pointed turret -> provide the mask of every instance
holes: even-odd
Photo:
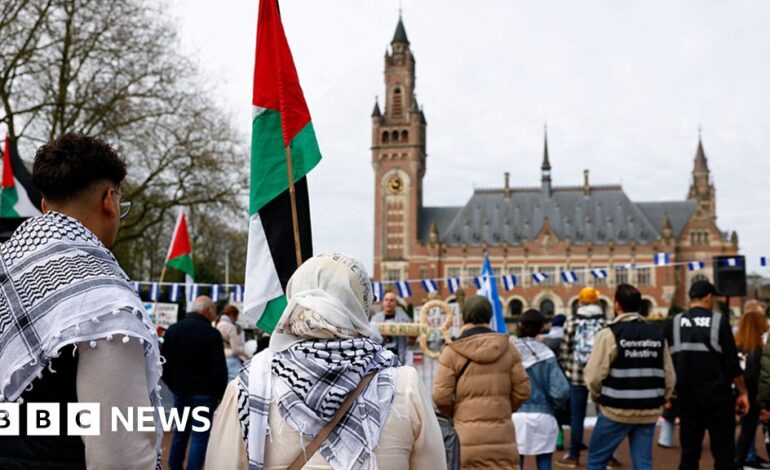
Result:
[[[688,198],[698,200],[699,212],[704,217],[715,219],[716,210],[715,205],[715,190],[710,180],[710,172],[702,141],[701,133],[699,128],[698,143],[692,171],[692,182],[688,194]]]
[[[702,172],[709,173],[708,163],[703,148],[701,136],[699,135],[698,145],[694,162],[694,166],[693,173]]]
[[[378,102],[377,97],[375,100],[375,104],[373,109],[371,117],[374,118],[378,118],[382,116]]]
[[[541,179],[542,185],[542,189],[545,197],[550,198],[551,194],[551,167],[549,159],[548,145],[547,136],[547,127],[546,125],[544,135],[544,149],[543,162],[541,166],[542,177]]]
[[[401,14],[399,14],[399,18],[398,22],[393,38],[391,42],[392,45],[397,43],[402,44],[409,45],[409,42],[402,19]]]
[[[664,213],[661,223],[661,234],[662,238],[667,240],[673,237],[673,228],[671,222],[667,213]]]

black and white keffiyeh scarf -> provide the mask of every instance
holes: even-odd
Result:
[[[87,341],[94,348],[97,340],[138,341],[143,344],[146,363],[146,377],[150,402],[153,407],[160,407],[159,381],[161,374],[161,363],[156,332],[128,278],[112,254],[95,235],[75,219],[56,212],[27,220],[14,233],[10,240],[0,246],[0,392],[0,402],[21,400],[21,395],[66,346]]]
[[[395,390],[395,367],[399,364],[396,356],[367,337],[337,340],[310,340],[299,342],[280,352],[263,351],[242,368],[238,383],[238,399],[239,415],[249,459],[249,469],[263,469],[266,440],[272,432],[268,423],[271,400],[275,403],[284,421],[304,438],[311,439],[332,419],[346,397],[358,384],[363,376],[375,371],[377,375],[318,450],[334,470],[359,468],[369,459],[371,467],[376,468],[376,459],[371,458],[392,403]]]

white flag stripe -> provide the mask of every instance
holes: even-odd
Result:
[[[250,217],[245,282],[244,305],[242,318],[245,323],[256,324],[261,317],[268,302],[282,295],[283,291],[269,247],[261,220],[258,213]]]

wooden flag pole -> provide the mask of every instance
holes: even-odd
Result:
[[[288,174],[289,190],[293,228],[294,242],[295,246],[296,264],[298,268],[302,263],[302,258],[300,238],[298,223],[297,207],[295,189],[293,177],[292,159],[290,146],[286,146],[287,172]]]
[[[156,306],[158,302],[158,298],[160,297],[160,289],[162,286],[165,275],[166,269],[166,265],[164,261],[164,266],[163,266],[160,278],[157,296],[156,297],[152,305],[153,305],[152,309],[156,319],[158,318],[156,310]],[[152,290],[152,286],[151,284],[151,288]]]

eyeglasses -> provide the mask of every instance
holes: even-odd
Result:
[[[116,189],[115,192],[119,197],[119,201],[120,219],[124,219],[129,213],[133,205],[133,202],[129,200],[118,191]]]

